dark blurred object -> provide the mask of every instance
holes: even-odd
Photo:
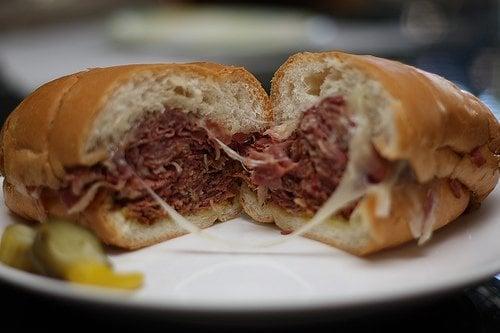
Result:
[[[3,125],[6,119],[9,114],[21,101],[22,97],[16,92],[11,88],[8,85],[3,79],[4,78],[0,77],[0,125]]]
[[[402,0],[373,0],[369,1],[363,0],[317,0],[311,1],[301,0],[274,0],[264,2],[267,4],[278,5],[301,8],[307,8],[311,10],[315,10],[324,14],[331,14],[341,18],[345,18],[384,19],[397,17],[406,1]],[[222,4],[234,4],[238,3],[245,4],[261,4],[265,1],[255,1],[248,0],[244,1],[218,0],[193,0],[188,2],[194,3],[207,4],[217,3]]]
[[[131,311],[130,309],[107,307],[93,304],[72,302],[65,300],[57,300],[47,295],[39,295],[7,285],[0,281],[0,292],[3,304],[7,305],[2,313],[9,323],[14,322],[18,323],[28,318],[42,327],[61,328],[67,329],[67,322],[73,324],[78,323],[78,328],[90,331],[98,326],[101,331],[138,330],[142,332],[156,331],[181,332],[221,332],[284,332],[289,333],[300,332],[400,332],[410,330],[424,333],[437,331],[446,332],[481,332],[488,333],[499,332],[500,322],[498,315],[498,307],[492,307],[491,298],[483,296],[485,288],[500,288],[500,283],[496,280],[468,290],[448,295],[420,304],[400,304],[391,307],[381,306],[374,307],[369,313],[359,315],[351,314],[342,319],[333,319],[326,313],[311,317],[307,320],[300,320],[296,316],[283,314],[278,317],[247,317],[238,322],[220,319],[216,320],[195,316],[187,319],[166,313],[160,316],[152,312]],[[65,315],[53,321],[54,314],[63,314]]]
[[[138,2],[131,0],[87,0],[83,1],[77,0],[2,0],[0,3],[0,31],[16,28],[28,25],[34,25],[63,20],[71,20],[77,17],[83,17],[107,12],[111,9],[121,6]],[[142,1],[143,4],[149,1]]]
[[[408,38],[439,42],[441,46],[446,45],[454,45],[464,47],[479,47],[486,43],[490,43],[494,39],[498,38],[498,1],[494,0],[484,0],[480,1],[466,0],[441,1],[419,0],[414,0],[410,1],[405,1],[401,14],[401,22],[402,28],[406,31]]]
[[[470,72],[471,86],[476,89],[481,91],[493,87],[496,96],[500,97],[500,49],[490,48],[482,48],[475,58],[470,68]]]
[[[480,315],[480,321],[483,327],[483,331],[494,332],[500,331],[500,281],[498,277],[488,282],[476,287],[466,290],[465,293],[470,301],[474,304],[476,310]]]
[[[443,76],[475,94],[480,96],[484,91],[499,97],[498,93],[500,85],[500,62],[498,61],[500,41],[499,10],[499,2],[494,0],[474,1],[438,1],[416,0],[409,2],[402,16],[403,27],[411,38],[433,38],[437,41],[430,47],[425,47],[415,54],[411,55],[409,61],[420,68]],[[500,110],[493,109],[498,116]],[[434,31],[429,27],[434,26]]]

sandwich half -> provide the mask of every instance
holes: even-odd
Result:
[[[306,236],[359,255],[363,255],[417,238],[421,242],[428,240],[432,232],[457,218],[469,207],[476,207],[494,188],[499,178],[500,126],[491,111],[473,95],[460,89],[443,78],[394,61],[368,56],[359,56],[336,52],[321,53],[302,53],[292,56],[276,72],[272,82],[271,107],[275,121],[273,126],[244,151],[250,173],[242,189],[241,201],[245,211],[258,222],[274,222],[287,233],[302,227],[326,205],[339,207],[336,213],[306,232]]]
[[[208,63],[135,65],[93,69],[57,79],[40,87],[18,106],[5,123],[1,136],[0,165],[4,180],[5,203],[14,212],[28,219],[43,221],[50,216],[67,217],[89,227],[106,243],[128,249],[139,248],[187,233],[168,217],[146,191],[145,185],[151,188],[164,200],[200,228],[208,227],[218,220],[223,222],[240,214],[239,193],[244,169],[240,163],[228,157],[219,147],[215,139],[235,148],[245,136],[265,130],[271,118],[268,106],[268,97],[258,81],[244,69]]]
[[[440,77],[397,62],[374,57],[329,52],[296,54],[275,73],[270,100],[258,81],[244,69],[207,63],[135,65],[93,69],[64,77],[43,85],[20,104],[7,120],[0,136],[0,163],[6,204],[15,213],[29,219],[44,221],[51,216],[68,218],[89,227],[106,243],[128,249],[136,249],[184,234],[186,230],[169,217],[149,191],[153,191],[170,206],[200,228],[238,216],[243,205],[245,212],[259,222],[273,222],[286,232],[296,232],[361,256],[417,238],[421,244],[429,239],[433,231],[454,220],[468,208],[476,208],[494,188],[499,179],[500,125],[489,109],[476,98]]]

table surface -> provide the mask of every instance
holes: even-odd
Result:
[[[497,332],[500,327],[500,315],[499,298],[500,282],[495,279],[464,291],[421,301],[417,303],[396,304],[383,309],[376,309],[364,314],[355,314],[349,318],[332,320],[324,313],[305,318],[294,319],[286,316],[269,318],[244,318],[238,321],[225,321],[223,317],[216,320],[192,317],[188,320],[170,315],[149,313],[124,313],[122,309],[112,308],[55,299],[49,296],[33,294],[0,282],[0,292],[2,303],[9,306],[4,308],[2,317],[10,323],[28,319],[41,325],[38,327],[64,328],[67,322],[77,324],[82,329],[99,327],[105,330],[138,329],[142,330],[159,329],[168,329],[168,331],[188,331],[201,330],[205,332],[218,331],[265,331],[271,328],[275,331],[297,332],[309,330],[320,331],[326,330],[359,331],[375,330],[394,331],[406,327],[420,330],[437,329],[456,330],[472,332]],[[496,299],[491,297],[496,294]]]

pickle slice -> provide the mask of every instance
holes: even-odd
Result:
[[[34,242],[36,234],[36,230],[28,226],[21,224],[14,224],[9,226],[4,230],[0,244],[0,261],[9,266],[26,271],[33,272],[35,271],[31,258],[31,248]]]
[[[110,266],[109,262],[102,246],[98,239],[87,229],[74,223],[62,220],[52,219],[41,225],[36,236],[33,246],[32,251],[33,260],[36,266],[42,272],[47,275],[59,278],[65,278],[73,265],[80,263],[86,263],[99,264],[105,266]]]
[[[131,290],[139,288],[143,282],[143,277],[141,273],[118,273],[113,271],[109,266],[97,263],[86,263],[77,263],[68,268],[65,279],[71,282],[101,286],[104,287]]]

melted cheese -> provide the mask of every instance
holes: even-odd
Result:
[[[107,183],[103,181],[99,181],[91,185],[89,189],[87,189],[85,193],[81,198],[80,196],[79,200],[68,209],[68,214],[73,214],[78,213],[82,211],[91,203],[98,191],[100,187],[104,186]]]
[[[245,164],[246,160],[246,159],[228,146],[218,139],[214,137],[211,138],[214,140],[215,140],[222,150],[231,158],[238,161],[243,164]]]
[[[254,247],[261,248],[276,245],[305,234],[318,225],[337,213],[348,204],[363,197],[369,191],[376,193],[379,202],[377,212],[382,215],[388,215],[390,210],[390,188],[395,177],[390,177],[390,181],[375,185],[369,183],[366,178],[370,163],[367,163],[373,154],[370,142],[371,132],[367,120],[363,117],[356,117],[357,126],[354,130],[350,144],[350,157],[348,165],[340,182],[335,191],[308,222],[291,233],[270,241],[251,243],[225,239],[213,236],[199,228],[180,214],[153,191],[142,179],[141,183],[150,195],[171,218],[176,223],[188,232],[197,234],[207,239],[226,245],[241,247]],[[220,146],[229,157],[239,161],[244,165],[257,165],[262,162],[245,158],[216,138],[212,137]],[[362,111],[361,98],[357,98],[354,102],[360,111]]]
[[[372,155],[372,149],[370,143],[370,132],[367,121],[362,116],[355,120],[358,126],[354,131],[350,144],[350,159],[348,165],[340,182],[336,189],[328,199],[308,222],[293,232],[278,239],[260,244],[262,246],[269,246],[282,243],[287,240],[298,237],[305,234],[318,225],[337,213],[348,204],[363,197],[367,192],[376,188],[380,188],[383,184],[374,185],[369,183],[366,178],[368,171],[369,163],[367,163]]]
[[[420,238],[422,234],[422,226],[424,218],[423,207],[417,193],[410,191],[409,194],[409,198],[411,202],[411,211],[408,223],[412,236],[416,239]]]
[[[283,140],[289,137],[297,127],[297,121],[288,121],[281,124],[268,129],[262,134],[267,135],[268,135],[277,140]]]
[[[391,189],[399,177],[401,171],[406,165],[401,162],[397,163],[395,170],[389,178],[378,184],[368,184],[366,177],[370,165],[369,161],[373,154],[371,144],[371,130],[365,117],[357,116],[356,122],[357,126],[354,130],[349,146],[350,156],[348,165],[339,185],[333,193],[308,222],[293,232],[270,241],[251,243],[217,237],[206,232],[185,218],[169,205],[156,193],[129,167],[148,193],[170,217],[177,225],[189,232],[216,243],[233,247],[254,248],[261,248],[276,245],[305,234],[318,225],[337,213],[343,208],[352,202],[361,198],[368,193],[375,193],[377,200],[376,213],[377,217],[388,217],[391,209]],[[430,213],[425,216],[420,199],[411,193],[410,197],[413,202],[413,211],[412,216],[408,222],[412,235],[419,240],[419,246],[430,239],[435,221],[435,201]],[[254,167],[267,162],[245,158],[215,137],[207,131],[211,137],[229,157],[240,162],[244,166]],[[264,133],[279,139],[285,139],[292,132],[297,124],[287,123],[268,130]],[[97,191],[99,184],[94,184],[87,193],[76,205],[72,207],[70,211],[77,211],[88,203],[89,199],[93,197]],[[353,107],[360,112],[363,110],[363,99],[359,94],[353,93]],[[258,198],[259,204],[263,204],[267,190],[263,188],[258,190]],[[118,162],[127,166],[126,161],[122,159]],[[113,151],[110,156],[114,156]]]
[[[424,217],[422,221],[422,225],[421,228],[422,232],[420,237],[418,240],[418,245],[422,245],[429,241],[432,235],[433,229],[436,222],[436,217],[438,201],[434,199],[434,196],[432,196],[432,203],[431,210]]]
[[[361,118],[357,120],[358,127],[354,132],[350,145],[352,150],[350,161],[338,187],[311,219],[310,221],[290,234],[278,238],[274,240],[254,243],[247,243],[239,241],[218,238],[204,231],[185,218],[169,205],[150,188],[146,183],[141,180],[142,185],[150,195],[171,218],[176,223],[188,232],[197,234],[207,239],[226,245],[241,247],[256,247],[260,248],[280,244],[289,240],[300,236],[306,233],[335,214],[344,207],[350,203],[362,197],[371,189],[377,188],[380,193],[387,190],[381,190],[382,186],[388,186],[383,184],[373,185],[368,183],[366,179],[367,169],[370,163],[366,163],[372,155],[371,145],[367,144],[371,135],[366,120]],[[228,156],[237,160],[244,164],[250,162],[246,159],[219,140],[215,139]],[[380,210],[386,213],[390,207],[387,197],[382,201],[384,207]]]
[[[438,202],[433,199],[431,209],[430,211],[426,213],[421,199],[415,191],[409,192],[409,199],[411,202],[411,211],[410,216],[408,222],[409,227],[413,237],[418,240],[418,245],[420,246],[424,244],[430,240],[436,221],[437,208]]]

